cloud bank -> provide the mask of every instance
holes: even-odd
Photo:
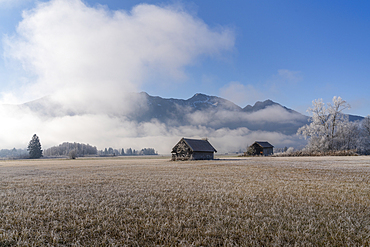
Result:
[[[82,105],[85,109],[89,107],[94,108],[107,104],[108,109],[111,105],[107,102],[121,103],[123,93],[138,91],[144,83],[150,83],[149,75],[158,74],[162,76],[169,76],[175,79],[183,77],[185,67],[194,63],[199,56],[216,54],[232,48],[234,44],[234,35],[229,29],[212,30],[201,20],[191,15],[182,9],[169,6],[165,7],[144,4],[136,6],[129,12],[123,10],[111,11],[103,7],[89,7],[79,0],[51,0],[53,1],[38,4],[36,8],[23,12],[23,21],[19,23],[16,35],[5,40],[6,57],[19,61],[25,70],[35,76],[36,80],[28,82],[19,95],[27,99],[33,99],[52,94],[57,96],[59,101],[64,100],[72,105]]]

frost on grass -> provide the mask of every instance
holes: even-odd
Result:
[[[370,245],[370,227],[370,158],[358,157],[301,157],[297,158],[260,158],[198,162],[172,162],[162,159],[114,159],[100,160],[12,161],[0,163],[0,245],[39,246],[51,245],[56,246],[151,246],[155,245],[176,246],[214,246],[319,245]]]

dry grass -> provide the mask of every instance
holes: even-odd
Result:
[[[370,157],[354,157],[327,157],[251,158],[193,162],[171,162],[166,159],[125,159],[6,161],[0,161],[0,246],[199,246],[281,246],[285,245],[310,246],[370,246]]]
[[[286,152],[273,154],[274,157],[288,157],[307,156],[359,156],[359,152],[358,154],[357,150],[344,150],[328,151],[324,152],[312,151],[297,150],[299,151],[290,152]]]

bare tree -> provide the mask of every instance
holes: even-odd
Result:
[[[360,138],[361,127],[359,121],[354,122],[350,122],[346,118],[338,127],[336,135],[333,141],[333,149],[338,150],[357,150],[361,145],[362,138]]]
[[[75,150],[71,150],[69,153],[69,155],[68,155],[70,159],[76,159],[76,151]]]
[[[370,115],[368,115],[364,120],[363,118],[362,125],[363,129],[365,133],[365,136],[366,134],[369,138],[370,136]]]
[[[343,129],[340,126],[348,122],[348,118],[342,112],[346,109],[350,108],[349,104],[340,97],[334,96],[332,102],[325,105],[322,99],[314,100],[312,103],[313,107],[308,109],[307,111],[312,114],[311,123],[302,127],[298,129],[297,134],[302,135],[305,139],[309,138],[309,142],[307,148],[312,151],[327,151],[335,149],[334,145],[336,136],[338,135],[338,130]]]
[[[254,146],[252,145],[248,147],[246,152],[244,152],[244,156],[252,156],[256,155],[256,151]]]
[[[370,154],[370,115],[369,115],[363,119],[361,123],[361,134],[360,132],[361,140],[361,144],[359,150],[360,148],[361,153],[366,154]]]

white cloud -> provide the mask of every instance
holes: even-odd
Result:
[[[298,114],[289,112],[280,106],[274,105],[273,105],[259,111],[254,112],[250,114],[249,115],[248,120],[254,122],[261,122],[282,123],[290,123],[294,122],[298,120],[302,120],[303,116]]]
[[[136,149],[147,147],[155,148],[160,154],[169,154],[173,146],[178,142],[181,137],[190,137],[197,138],[208,137],[219,153],[237,151],[240,149],[245,150],[247,146],[258,140],[266,140],[274,145],[287,146],[294,146],[299,141],[297,136],[290,136],[275,132],[261,131],[252,131],[243,127],[235,129],[223,128],[216,129],[199,125],[189,125],[178,127],[170,127],[156,121],[140,123],[124,120],[122,118],[109,116],[106,114],[90,114],[70,116],[54,117],[41,117],[26,109],[13,106],[0,106],[0,116],[2,120],[1,127],[5,130],[0,137],[2,148],[25,148],[34,133],[39,136],[43,148],[47,148],[65,142],[75,142],[88,143],[92,145],[97,145],[100,150],[106,147],[121,148],[126,148],[130,147]]]
[[[24,68],[36,76],[37,81],[24,88],[22,97],[35,98],[50,94],[55,94],[61,99],[75,106],[80,104],[84,107],[111,102],[108,106],[124,104],[124,92],[138,91],[143,83],[150,81],[149,75],[155,73],[165,76],[170,76],[175,79],[184,76],[184,67],[191,64],[201,55],[213,55],[232,48],[234,43],[234,34],[228,29],[213,31],[201,20],[178,8],[164,7],[142,4],[133,8],[131,12],[121,11],[110,11],[105,8],[95,8],[89,7],[79,0],[53,0],[46,3],[41,3],[34,9],[24,12],[22,21],[19,25],[16,36],[6,39],[6,56],[21,62]]]
[[[14,94],[7,92],[2,92],[0,93],[1,97],[0,97],[1,99],[0,104],[18,104],[19,102],[18,98],[14,96]]]
[[[211,110],[209,111],[198,111],[191,113],[185,115],[193,125],[205,125],[212,126],[218,128],[221,126],[226,126],[232,123],[238,122],[241,123],[248,123],[253,125],[272,124],[285,124],[289,123],[291,124],[295,124],[302,121],[305,117],[299,114],[289,112],[282,107],[277,105],[272,105],[274,106],[269,106],[264,109],[255,112],[249,113],[245,112],[241,112],[237,114],[231,111],[218,111],[216,112]]]

